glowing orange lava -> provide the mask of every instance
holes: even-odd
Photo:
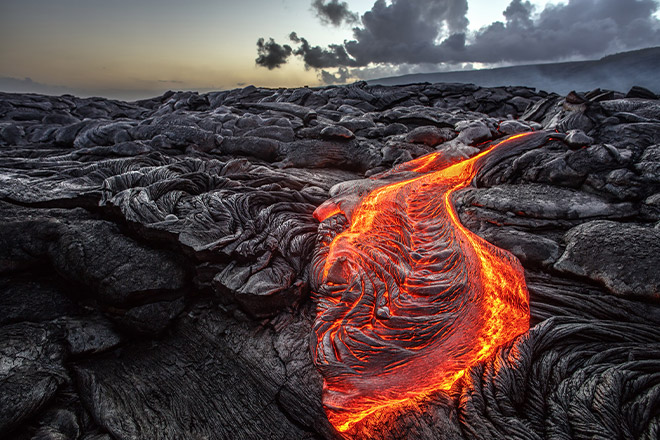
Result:
[[[466,229],[460,222],[452,203],[452,193],[470,184],[491,153],[504,154],[525,142],[525,136],[540,137],[539,133],[528,133],[509,137],[472,158],[450,166],[439,151],[399,166],[394,172],[405,173],[407,179],[377,188],[364,197],[349,216],[332,200],[318,208],[314,215],[325,225],[345,214],[351,225],[341,233],[322,238],[313,261],[312,282],[317,309],[312,348],[315,363],[324,377],[323,401],[329,420],[338,431],[346,431],[367,416],[410,403],[437,390],[447,390],[469,367],[493,354],[497,347],[529,329],[529,302],[522,266],[511,254],[492,245]]]

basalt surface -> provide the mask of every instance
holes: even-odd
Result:
[[[598,90],[561,96],[523,87],[482,88],[461,84],[424,84],[390,87],[357,84],[342,87],[287,89],[248,88],[213,93],[171,92],[156,98],[128,103],[97,98],[0,93],[0,437],[23,439],[287,439],[658,438],[660,432],[660,101],[653,93],[636,87],[626,93]],[[408,284],[373,278],[372,292],[390,292],[405,284],[420,298],[439,285],[450,285],[448,297],[474,305],[487,289],[457,263],[473,268],[466,236],[499,254],[524,278],[528,297],[529,330],[516,331],[464,370],[451,387],[434,387],[431,368],[423,395],[359,419],[340,433],[327,398],[328,383],[341,365],[319,362],[318,353],[324,353],[323,322],[331,326],[346,309],[330,313],[335,304],[360,304],[353,295],[370,288],[347,289],[350,274],[376,273],[373,262],[389,251],[389,261],[409,276]],[[413,301],[401,316],[424,316],[418,327],[402,320],[383,294],[371,294],[372,301],[350,317],[365,325],[378,322],[409,329],[432,349],[433,366],[446,361],[442,345],[434,336],[471,329],[460,308]],[[403,244],[396,252],[369,236],[372,262],[357,269],[327,248],[361,216],[360,204],[392,183],[406,189],[379,218],[386,224],[399,224],[389,243]],[[479,159],[474,174],[446,197],[429,186],[432,173],[475,158],[502,142],[515,142],[515,147]],[[381,350],[370,364],[372,381],[400,396],[413,385],[373,372],[389,358]],[[420,261],[439,266],[439,257],[455,270],[449,281],[418,266]],[[431,212],[454,212],[458,230]],[[440,313],[453,313],[450,320],[432,320]],[[446,249],[462,248],[450,261]]]

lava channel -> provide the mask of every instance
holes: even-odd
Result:
[[[496,348],[529,329],[529,300],[522,267],[513,255],[492,245],[465,228],[460,222],[451,200],[454,192],[469,185],[482,167],[491,161],[543,143],[549,138],[547,133],[537,132],[512,136],[489,147],[475,157],[450,165],[438,151],[404,164],[396,170],[408,179],[378,187],[361,197],[350,212],[332,199],[319,207],[314,215],[321,221],[320,237],[312,264],[312,287],[317,309],[312,344],[313,359],[324,379],[323,402],[329,421],[342,433],[367,416],[381,414],[383,410],[409,404],[437,390],[447,390],[469,367],[493,354]],[[325,233],[343,222],[351,224],[341,233]]]

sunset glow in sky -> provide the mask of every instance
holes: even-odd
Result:
[[[465,52],[468,59],[444,63],[443,52],[435,51],[457,25],[456,17],[435,19],[431,16],[448,8],[468,9],[457,18],[467,18],[469,23],[463,32],[467,42],[476,41],[479,29],[496,21],[507,22],[500,39],[522,40],[514,26],[528,26],[534,22],[504,17],[502,13],[508,6],[532,6],[530,17],[537,19],[546,6],[560,8],[572,3],[606,12],[613,17],[600,17],[597,28],[617,27],[611,32],[624,32],[628,29],[642,29],[647,32],[607,46],[597,45],[575,52],[550,51],[546,60],[541,54],[535,62],[563,59],[593,59],[617,49],[625,50],[656,45],[660,42],[656,0],[572,0],[564,2],[533,0],[528,4],[519,0],[379,0],[380,7],[372,0],[346,0],[346,7],[359,18],[356,22],[335,26],[320,19],[311,0],[193,0],[185,2],[176,0],[5,0],[0,5],[0,90],[88,94],[125,98],[153,96],[169,89],[227,89],[251,84],[270,87],[318,86],[328,82],[329,75],[339,72],[340,65],[324,68],[306,67],[301,56],[292,55],[280,66],[269,69],[256,64],[258,38],[288,45],[295,51],[298,46],[288,38],[291,31],[308,40],[310,45],[322,48],[356,39],[353,27],[365,31],[355,47],[363,52],[361,65],[345,66],[348,80],[415,72],[528,63],[524,58],[480,61],[491,49],[483,44]],[[415,20],[416,14],[428,21],[431,32],[420,36],[432,38],[430,49],[439,54],[428,63],[423,51],[415,58],[407,59],[407,54],[416,51],[407,42],[398,43],[396,20]],[[384,52],[372,60],[367,56],[380,35],[363,20],[365,12],[371,11],[372,23],[392,27],[392,40],[383,42]],[[624,23],[618,21],[617,4],[632,17]],[[562,34],[562,21],[553,19],[544,21],[546,26],[557,25],[557,35]],[[410,18],[393,7],[396,1],[405,2]],[[317,0],[317,4],[344,3],[336,0]],[[393,53],[390,60],[388,50],[396,51],[398,47],[403,55]],[[560,38],[557,45],[567,45]],[[585,28],[586,36],[594,33]],[[543,54],[548,51],[544,48],[537,52]],[[325,83],[321,73],[326,70]]]

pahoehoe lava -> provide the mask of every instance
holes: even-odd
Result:
[[[470,184],[487,159],[528,150],[548,138],[548,133],[521,133],[497,142],[472,158],[449,165],[438,151],[408,162],[386,176],[391,179],[397,172],[408,177],[399,182],[384,184],[365,195],[351,211],[349,226],[330,239],[321,239],[314,262],[313,286],[317,308],[313,357],[324,378],[324,404],[330,420],[339,431],[345,431],[365,417],[439,390],[448,390],[467,368],[493,354],[496,348],[529,329],[529,300],[522,267],[513,255],[492,245],[462,226],[451,201],[452,194]],[[331,199],[318,208],[315,214],[320,221],[336,215],[347,217],[346,206]]]

